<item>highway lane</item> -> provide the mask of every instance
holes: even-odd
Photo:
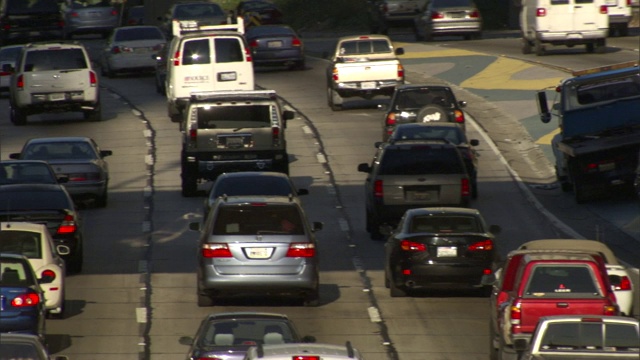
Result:
[[[323,62],[310,59],[308,70],[300,72],[259,71],[256,82],[263,87],[274,88],[305,116],[289,122],[288,130],[292,177],[299,186],[309,188],[312,193],[303,199],[310,219],[325,222],[325,229],[319,233],[322,268],[321,307],[305,308],[282,301],[233,301],[214,308],[197,308],[195,301],[195,234],[186,230],[189,221],[199,220],[203,198],[182,198],[179,193],[179,166],[180,134],[166,116],[164,99],[155,93],[152,78],[131,76],[115,79],[103,79],[103,85],[114,89],[121,97],[103,91],[106,119],[101,123],[85,123],[70,115],[49,115],[46,122],[37,122],[18,128],[10,124],[6,113],[0,115],[0,146],[2,158],[18,149],[27,137],[51,135],[91,135],[105,148],[115,150],[110,160],[113,173],[110,203],[106,209],[86,209],[84,213],[88,243],[84,273],[69,278],[68,300],[71,314],[67,319],[49,322],[50,343],[56,352],[69,355],[74,359],[167,359],[185,356],[186,348],[176,342],[180,336],[193,334],[201,317],[211,311],[242,310],[263,310],[287,313],[295,320],[302,333],[314,335],[321,341],[341,343],[348,339],[370,359],[402,358],[486,359],[488,344],[487,299],[464,293],[437,293],[403,299],[391,299],[383,285],[382,270],[382,243],[369,240],[364,230],[363,175],[354,171],[358,163],[371,161],[373,142],[379,140],[381,113],[371,107],[371,102],[359,102],[345,112],[331,113],[327,106],[324,93]],[[481,210],[489,222],[502,225],[504,230],[500,237],[502,253],[527,240],[564,235],[549,225],[549,220],[537,211],[505,165],[528,167],[528,162],[513,158],[501,159],[485,137],[471,125],[470,136],[481,140],[480,198],[473,205]],[[467,98],[471,108],[483,106],[480,101]],[[423,81],[418,74],[410,73],[410,81]]]

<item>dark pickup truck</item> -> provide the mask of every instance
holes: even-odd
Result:
[[[619,308],[607,275],[604,260],[599,253],[568,250],[516,250],[509,253],[505,265],[497,275],[498,279],[494,282],[490,302],[490,359],[503,359],[506,348],[513,348],[514,342],[520,340],[529,341],[540,318],[544,316],[559,315],[619,315]]]

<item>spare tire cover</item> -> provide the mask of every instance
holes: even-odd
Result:
[[[421,122],[445,122],[450,121],[447,111],[442,107],[438,105],[431,104],[423,107],[417,112],[416,122],[420,123]]]

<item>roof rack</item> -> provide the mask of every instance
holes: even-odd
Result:
[[[192,92],[190,101],[193,102],[217,100],[217,101],[234,100],[266,100],[264,99],[273,100],[277,98],[275,90],[227,90],[225,91],[212,91]]]
[[[217,31],[229,31],[244,34],[244,19],[241,17],[237,17],[236,23],[231,23],[231,19],[230,16],[227,20],[227,24],[213,25],[200,25],[197,20],[172,20],[172,32],[177,36],[183,36],[192,33],[199,33]]]

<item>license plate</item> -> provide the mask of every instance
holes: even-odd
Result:
[[[449,14],[451,18],[463,18],[465,17],[465,13],[461,12],[457,12],[455,13],[451,13]]]
[[[419,201],[430,200],[431,198],[431,194],[428,192],[412,192],[410,198],[412,199],[410,200]]]
[[[567,38],[570,39],[581,39],[583,38],[582,34],[572,33],[574,34],[568,34]]]
[[[376,82],[364,82],[362,83],[361,84],[361,88],[364,89],[375,89],[376,85]]]
[[[58,101],[65,100],[65,94],[63,93],[51,93],[53,94],[49,94],[49,100],[52,101]]]
[[[452,246],[448,247],[440,246],[441,247],[437,247],[437,257],[456,257],[457,255],[457,248],[456,246]]]
[[[598,165],[598,169],[600,171],[611,171],[615,169],[615,163],[606,163]]]
[[[234,81],[237,79],[237,75],[236,72],[226,72],[222,73],[218,73],[218,77],[219,81]]]
[[[281,41],[268,41],[267,43],[267,47],[272,48],[279,48],[283,46],[283,42]]]
[[[243,145],[243,138],[241,137],[227,137],[226,139],[226,143],[227,147],[234,147],[232,148],[242,147]]]
[[[272,248],[246,248],[246,252],[248,257],[254,259],[265,259],[270,257]]]

